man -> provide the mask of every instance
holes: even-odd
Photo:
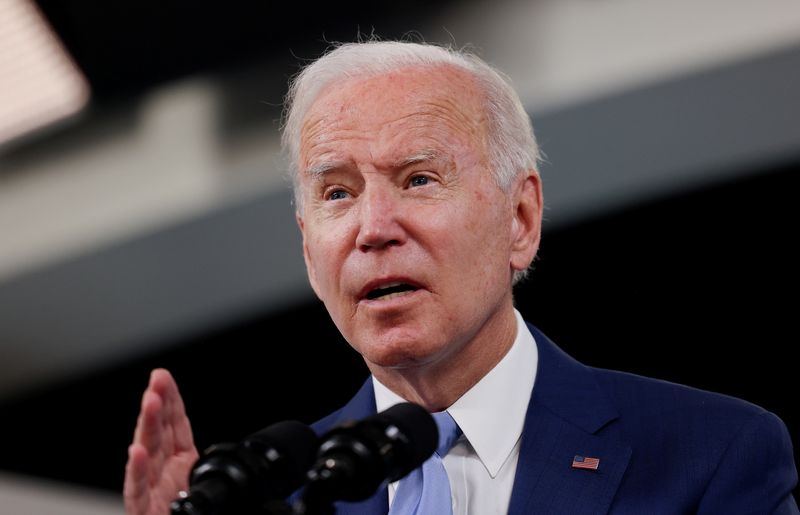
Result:
[[[455,514],[556,514],[799,513],[791,492],[797,480],[788,433],[777,417],[743,401],[632,375],[585,367],[565,355],[537,329],[525,323],[513,307],[512,284],[524,275],[538,250],[543,206],[541,182],[536,170],[538,151],[528,117],[510,86],[498,73],[477,58],[431,45],[389,42],[342,45],[306,68],[290,87],[284,141],[294,172],[297,214],[310,283],[347,341],[362,355],[373,376],[344,408],[315,425],[320,433],[341,421],[363,418],[403,400],[417,402],[432,412],[447,411],[463,433],[443,460],[451,492],[441,491]],[[125,505],[131,515],[159,515],[183,487],[197,454],[177,388],[166,370],[156,370],[145,393],[126,472]],[[362,503],[340,503],[338,513],[386,513],[404,488],[402,479]]]

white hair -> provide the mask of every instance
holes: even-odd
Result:
[[[484,96],[484,106],[488,121],[487,147],[489,163],[498,187],[508,192],[514,179],[538,166],[540,155],[530,119],[508,78],[503,74],[472,53],[438,45],[409,42],[373,41],[340,44],[304,68],[291,80],[284,104],[282,147],[287,156],[295,192],[295,201],[299,210],[303,207],[299,187],[299,153],[300,135],[306,114],[322,91],[332,83],[353,78],[367,78],[389,73],[412,66],[452,66],[464,71],[475,79]],[[514,283],[525,276],[526,272],[515,272]]]

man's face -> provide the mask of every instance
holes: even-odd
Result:
[[[503,319],[506,326],[511,308],[511,275],[514,270],[528,267],[538,244],[538,217],[534,236],[526,235],[531,221],[520,214],[519,198],[533,190],[538,204],[540,191],[537,175],[520,179],[507,194],[497,187],[489,166],[486,149],[486,120],[479,91],[465,73],[446,67],[406,69],[372,78],[341,81],[323,91],[307,114],[301,131],[299,170],[303,206],[298,218],[304,241],[304,254],[311,284],[345,338],[366,360],[370,368],[404,369],[438,362],[488,336]],[[520,238],[536,239],[521,246]]]

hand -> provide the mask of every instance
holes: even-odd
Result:
[[[151,373],[150,382],[143,396],[133,442],[128,450],[128,461],[126,467],[123,493],[126,513],[130,515],[168,515],[170,502],[178,497],[179,491],[187,489],[190,470],[199,456],[194,444],[190,423],[185,411],[184,405],[176,384],[169,372],[164,369],[156,369]]]

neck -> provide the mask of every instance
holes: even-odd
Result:
[[[463,345],[453,345],[457,350],[434,361],[413,367],[399,369],[379,367],[368,362],[367,364],[373,374],[381,383],[404,399],[421,405],[431,412],[441,411],[449,407],[477,383],[497,365],[511,348],[516,337],[517,325],[513,305],[485,322],[472,337]]]

